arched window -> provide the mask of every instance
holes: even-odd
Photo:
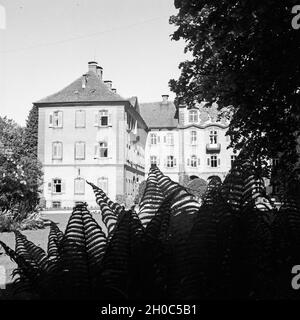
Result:
[[[192,123],[198,122],[198,110],[190,110],[189,113],[189,122]]]

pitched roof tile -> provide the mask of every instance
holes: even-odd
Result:
[[[63,89],[58,92],[36,102],[37,103],[44,103],[67,102],[78,102],[101,101],[125,101],[128,99],[125,99],[118,94],[113,92],[93,71],[89,71],[86,75],[86,81],[85,88],[82,87],[82,82],[83,76],[77,79],[69,85]]]

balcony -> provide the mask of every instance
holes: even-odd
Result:
[[[220,152],[221,148],[221,147],[220,143],[211,144],[209,143],[207,144],[206,145],[206,151],[209,152]]]

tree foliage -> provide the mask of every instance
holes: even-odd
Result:
[[[5,117],[0,119],[0,140],[1,144],[0,161],[0,206],[3,211],[16,209],[16,213],[24,215],[24,217],[35,208],[39,200],[39,189],[42,173],[40,164],[37,158],[37,140],[30,135],[30,132],[37,131],[37,122],[32,120],[34,117],[31,112],[28,119],[26,128],[22,128],[12,120]]]
[[[212,1],[208,0],[175,0],[175,7],[179,10],[178,14],[170,18],[170,23],[178,27],[172,36],[173,41],[183,39],[186,43],[185,52],[190,54],[192,58],[180,64],[181,74],[178,80],[170,80],[170,88],[177,94],[176,101],[177,105],[183,103],[191,106],[198,102],[207,101],[208,105],[216,101],[220,109],[226,107],[229,111],[232,118],[228,133],[231,138],[231,145],[239,151],[243,146],[247,152],[260,160],[277,157],[281,153],[281,164],[285,172],[290,172],[299,157],[296,151],[296,140],[299,135],[300,119],[299,103],[300,91],[300,31],[292,29],[291,22],[292,18],[291,9],[297,2],[296,0],[280,1],[268,0],[262,1],[256,0],[252,1],[242,0],[233,1],[225,0]]]

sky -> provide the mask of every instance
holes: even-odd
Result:
[[[24,125],[32,103],[60,90],[72,82],[86,72],[88,68],[88,61],[97,61],[103,68],[103,74],[104,80],[113,80],[113,86],[122,97],[138,96],[139,102],[160,101],[163,94],[169,94],[171,100],[176,96],[170,91],[168,83],[171,78],[178,78],[180,71],[178,67],[179,63],[187,59],[184,53],[184,41],[171,41],[170,35],[175,31],[175,27],[169,24],[169,17],[177,12],[173,0],[29,0],[0,0],[0,69],[0,116],[8,116],[20,124]]]

